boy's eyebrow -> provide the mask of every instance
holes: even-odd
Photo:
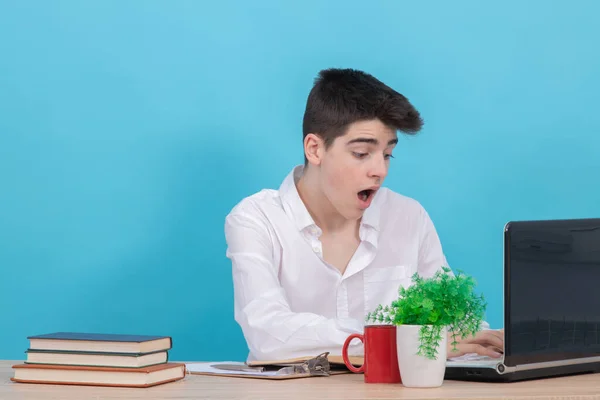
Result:
[[[377,139],[373,138],[360,138],[360,137],[351,140],[347,142],[347,146],[348,145],[355,143],[366,143],[376,145],[379,143]],[[388,142],[388,146],[390,145],[394,145],[398,143],[398,139],[396,138],[394,139],[393,139]]]

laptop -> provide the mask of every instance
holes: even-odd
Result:
[[[576,374],[600,372],[600,219],[585,219],[525,221],[514,221],[507,224],[504,231],[504,318],[505,347],[502,358],[473,357],[447,362],[445,379],[456,380],[507,382]]]

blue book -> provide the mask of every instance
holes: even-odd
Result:
[[[117,334],[93,333],[69,332],[57,332],[48,334],[38,335],[28,337],[30,343],[29,350],[36,350],[72,351],[83,352],[120,353],[137,354],[145,354],[172,349],[172,338],[168,336]]]

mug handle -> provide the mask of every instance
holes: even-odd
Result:
[[[365,365],[364,364],[357,368],[353,366],[350,362],[348,355],[348,348],[351,341],[356,338],[364,342],[364,336],[361,334],[352,334],[346,339],[342,350],[342,354],[344,362],[347,368],[351,371],[355,373],[359,373],[364,372]]]

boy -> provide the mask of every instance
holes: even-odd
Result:
[[[227,255],[232,261],[236,320],[241,327],[250,351],[248,360],[273,360],[315,355],[326,351],[340,355],[343,343],[350,334],[363,331],[365,316],[379,304],[389,304],[396,296],[400,285],[410,285],[413,273],[428,277],[447,264],[437,233],[427,213],[418,202],[382,187],[397,140],[396,130],[412,135],[421,129],[422,121],[418,112],[404,96],[362,71],[346,69],[330,69],[321,71],[308,97],[303,123],[305,163],[294,168],[285,179],[278,190],[266,189],[244,199],[227,216],[225,224]],[[448,352],[449,357],[472,353],[497,357],[503,346],[502,333],[485,330],[457,345],[459,352]],[[361,354],[362,343],[350,345],[350,353]]]

